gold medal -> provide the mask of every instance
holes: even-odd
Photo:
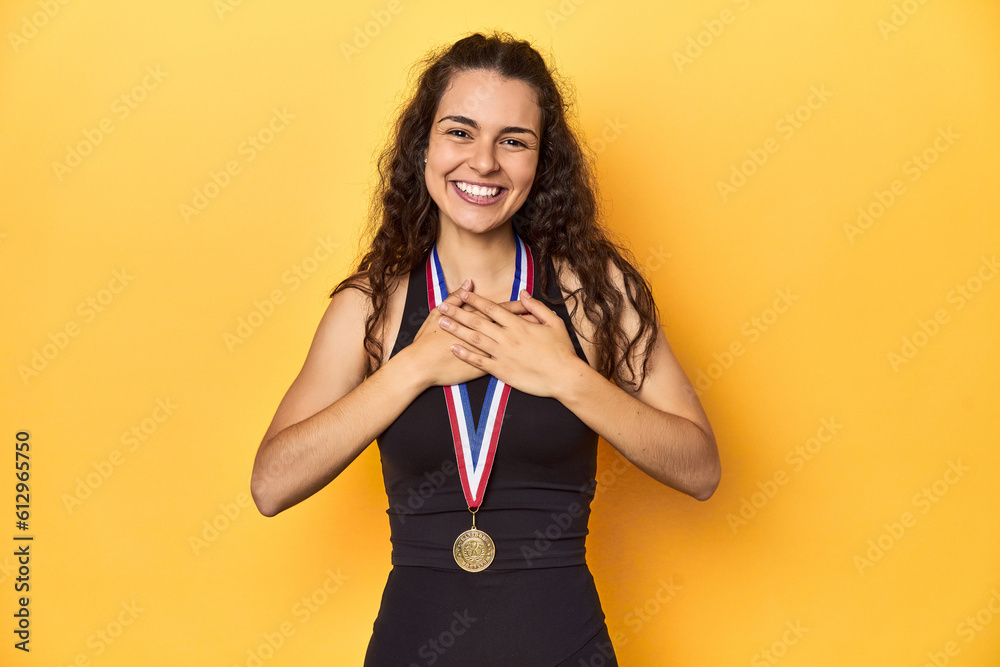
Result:
[[[459,567],[468,572],[481,572],[491,564],[495,556],[495,544],[488,534],[476,528],[475,515],[482,503],[497,447],[511,387],[491,375],[478,422],[474,421],[466,383],[443,386],[448,415],[464,497],[473,516],[472,528],[460,534],[453,544],[453,556]],[[522,288],[530,294],[534,292],[534,259],[529,248],[515,232],[515,268],[511,296],[511,301],[517,300]],[[443,272],[435,243],[427,257],[426,272],[428,308],[432,311],[448,297]]]
[[[475,514],[478,509],[469,508],[473,515],[473,524],[472,528],[461,533],[456,540],[453,547],[453,553],[456,563],[463,569],[469,572],[479,572],[485,569],[492,563],[495,553],[495,546],[488,534],[476,528],[475,521]]]

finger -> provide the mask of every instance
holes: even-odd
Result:
[[[442,329],[452,334],[462,341],[481,350],[489,356],[495,348],[498,332],[498,325],[488,320],[481,314],[477,312],[467,312],[461,309],[449,309],[447,317],[442,317],[439,323]]]
[[[466,327],[480,331],[486,331],[491,327],[497,327],[496,323],[487,315],[479,309],[469,304],[463,302],[459,309],[452,306],[445,306],[442,310],[447,316],[452,318],[456,322]],[[488,303],[494,303],[486,299],[482,299]],[[491,332],[487,332],[488,334],[495,333],[495,330]]]
[[[470,291],[463,290],[459,292],[462,300],[473,307],[484,315],[490,320],[502,326],[508,326],[513,323],[513,319],[514,315],[496,303],[490,300],[480,296]]]
[[[520,315],[528,312],[527,308],[518,300],[513,301],[508,301],[497,304],[510,312]]]
[[[457,357],[463,361],[492,375],[494,360],[490,357],[475,353],[461,345],[456,344],[451,347],[452,353]]]
[[[453,312],[456,307],[461,308],[465,308],[464,303],[461,298],[460,293],[467,288],[471,289],[472,283],[471,279],[466,279],[459,288],[449,294],[443,301],[438,304],[432,312],[436,312],[440,317],[440,313],[448,313],[450,309]]]
[[[450,297],[441,303],[437,308],[440,313],[454,316],[457,310],[467,313],[480,314],[477,310],[471,306],[462,302],[460,297],[458,297],[456,292],[454,296],[457,301],[457,303]]]
[[[472,289],[472,283],[471,279],[466,279],[459,288],[450,293],[442,302],[438,304],[438,308],[440,308],[441,304],[446,303],[456,306],[461,306],[463,302],[460,295],[461,292],[468,289]]]
[[[500,306],[513,313],[519,315],[521,320],[539,324],[541,323],[535,316],[530,313],[521,301],[510,301],[499,304]]]
[[[519,296],[520,303],[542,324],[549,325],[557,322],[562,322],[561,318],[555,314],[552,310],[539,300],[532,297],[527,291],[522,289]]]
[[[446,322],[450,322],[450,324],[442,324],[440,327],[441,333],[452,335],[451,342],[454,345],[461,344],[467,349],[474,353],[485,356],[489,356],[488,352],[473,345],[454,332],[455,323],[446,318],[442,318]]]

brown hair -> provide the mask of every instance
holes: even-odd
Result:
[[[355,287],[370,297],[371,307],[364,330],[370,373],[380,368],[383,348],[375,332],[384,326],[390,280],[407,274],[425,259],[437,237],[438,210],[425,185],[423,159],[438,105],[454,74],[475,69],[494,72],[502,78],[523,81],[535,90],[542,114],[542,137],[535,179],[527,199],[512,218],[513,229],[539,256],[565,260],[578,277],[581,287],[571,293],[584,308],[585,315],[595,326],[599,373],[608,378],[623,362],[628,370],[624,381],[636,389],[644,382],[659,317],[649,284],[633,265],[631,251],[612,238],[602,223],[592,159],[567,121],[571,105],[563,100],[565,83],[558,84],[542,57],[529,43],[497,31],[488,37],[476,32],[424,58],[414,94],[404,105],[385,149],[378,159],[379,181],[370,205],[368,234],[372,239],[355,272],[335,287],[330,296],[347,287]],[[622,324],[623,299],[627,299],[638,315],[639,329],[631,338]],[[620,294],[609,276],[611,262],[620,270],[626,290]],[[641,345],[643,365],[634,369],[630,354]],[[547,263],[540,261],[540,285],[548,284]]]

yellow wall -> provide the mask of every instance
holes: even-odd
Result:
[[[388,531],[377,450],[371,446],[334,484],[273,520],[259,516],[247,496],[252,457],[281,396],[299,369],[331,289],[354,262],[374,162],[412,61],[472,30],[499,27],[535,41],[576,84],[581,122],[596,150],[612,226],[628,238],[653,283],[669,340],[700,393],[717,435],[725,471],[717,494],[704,505],[621,465],[603,442],[589,556],[623,665],[995,665],[1000,658],[1000,491],[997,484],[998,331],[1000,7],[992,0],[841,2],[521,0],[477,5],[405,0],[341,3],[207,0],[160,3],[17,0],[0,5],[0,156],[0,269],[4,359],[2,511],[0,662],[5,665],[359,665],[389,566]],[[30,654],[15,650],[14,447],[20,429],[30,432]],[[345,54],[367,25],[374,37]]]

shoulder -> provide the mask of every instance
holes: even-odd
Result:
[[[554,259],[553,263],[563,288],[563,296],[574,294],[566,299],[567,308],[572,315],[573,325],[581,339],[586,338],[586,343],[581,340],[588,358],[595,361],[598,357],[596,338],[599,331],[606,331],[610,328],[617,328],[626,340],[638,342],[642,338],[648,338],[649,324],[645,322],[629,295],[640,296],[643,287],[635,284],[636,279],[645,281],[638,270],[628,264],[631,281],[612,258],[608,259],[601,275],[592,277],[580,276],[568,261]],[[594,322],[586,315],[586,290],[582,289],[586,279],[602,282],[597,288],[605,295],[622,295],[616,310],[604,314],[605,320]],[[642,364],[646,349],[644,345],[631,345],[630,358],[633,364]],[[653,320],[657,318],[655,306],[648,304],[644,311],[651,309]],[[652,326],[658,329],[659,323],[654,321]],[[606,307],[610,309],[612,305],[605,300]],[[598,310],[594,317],[601,317]],[[588,285],[593,293],[594,286]],[[614,340],[621,340],[617,334]]]
[[[564,296],[576,292],[574,296],[567,300],[567,304],[571,311],[574,304],[579,303],[582,311],[586,292],[583,288],[583,279],[565,258],[553,258],[553,264],[560,283],[562,284]],[[627,287],[624,274],[617,264],[609,258],[604,268],[604,275],[590,280],[601,280],[609,291],[625,296]],[[622,305],[622,310],[627,320],[635,318],[634,326],[638,321],[638,315],[627,296]]]
[[[364,377],[366,365],[364,354],[364,337],[365,323],[371,309],[367,277],[362,274],[355,274],[347,279],[332,295],[320,320],[304,365],[304,370],[316,370],[339,368],[345,371],[359,382]]]
[[[320,330],[343,324],[351,323],[356,326],[359,322],[363,323],[371,309],[370,286],[366,272],[358,272],[345,279],[330,296],[330,300],[320,323]]]
[[[367,322],[372,313],[372,288],[366,271],[361,271],[347,278],[342,287],[332,296],[320,324],[318,333],[350,332],[351,347],[358,347],[364,354],[364,339]],[[374,333],[381,342],[384,349],[383,362],[388,359],[402,315],[407,289],[409,273],[387,279],[387,301],[381,324]],[[331,342],[339,342],[343,338],[338,336]]]
[[[568,260],[564,258],[551,258],[560,281],[567,290],[573,291],[582,287],[582,279]],[[614,290],[623,290],[625,286],[624,276],[620,268],[612,259],[608,257],[603,278]]]
[[[364,273],[351,276],[333,293],[319,322],[301,369],[283,397],[262,442],[265,442],[282,429],[310,417],[338,400],[364,381],[369,369],[368,354],[364,344],[366,323],[371,312],[370,286]],[[388,312],[392,310],[393,297],[390,296]],[[396,289],[396,280],[390,283],[390,289]]]
[[[589,364],[595,368],[600,368],[600,351],[596,343],[599,323],[595,324],[586,316],[585,301],[585,294],[581,277],[566,258],[552,258],[552,263],[555,270],[555,276],[561,286],[561,291],[575,333]]]

